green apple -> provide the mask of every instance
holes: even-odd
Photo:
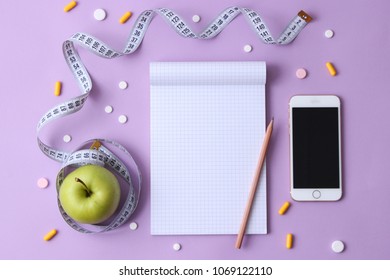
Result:
[[[115,175],[105,168],[97,165],[86,165],[76,169],[66,176],[61,186],[59,193],[59,199],[64,210],[71,218],[80,223],[89,224],[97,224],[106,220],[114,213],[118,206],[120,198],[120,188],[119,183]]]

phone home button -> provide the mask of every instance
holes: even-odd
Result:
[[[315,190],[315,192],[314,190],[312,194],[313,198],[318,199],[321,197],[321,192],[317,190]]]

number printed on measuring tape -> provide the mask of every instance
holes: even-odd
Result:
[[[51,121],[77,112],[82,109],[92,89],[92,80],[75,47],[76,44],[101,57],[110,59],[133,53],[138,49],[154,16],[159,14],[181,37],[204,40],[211,39],[218,35],[233,19],[242,14],[250,26],[261,40],[267,44],[285,45],[291,43],[312,18],[302,10],[294,17],[277,39],[272,36],[270,31],[265,23],[258,13],[249,8],[229,7],[219,14],[205,30],[198,34],[175,12],[167,8],[162,8],[151,10],[146,10],[141,13],[133,25],[130,35],[123,50],[118,52],[102,41],[88,34],[80,32],[76,33],[63,43],[62,49],[65,60],[80,88],[81,95],[75,97],[54,107],[42,116],[37,125],[37,140],[39,148],[46,156],[63,164],[61,169],[57,176],[57,191],[59,191],[65,174],[66,166],[79,166],[87,164],[95,164],[109,167],[128,184],[129,190],[127,199],[119,213],[108,226],[97,226],[98,230],[89,230],[78,224],[69,217],[62,208],[58,200],[58,206],[63,217],[70,226],[79,232],[90,233],[108,231],[116,228],[124,223],[135,210],[141,188],[141,175],[138,168],[129,152],[121,144],[108,140],[100,139],[103,145],[96,149],[79,150],[72,153],[61,151],[46,144],[39,138],[39,132]],[[114,153],[103,144],[109,144],[114,146],[131,158],[136,170],[137,190],[135,191],[130,172]]]

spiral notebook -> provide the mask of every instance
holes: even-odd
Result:
[[[151,235],[237,234],[240,226],[259,154],[265,133],[265,98],[266,66],[265,62],[156,62],[150,64],[150,74],[151,192]],[[246,234],[267,234],[266,169],[264,165],[247,229]]]

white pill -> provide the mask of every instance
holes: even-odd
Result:
[[[100,9],[96,9],[94,12],[94,18],[99,21],[101,21],[105,19],[107,14],[106,15],[106,11],[104,9],[98,8]]]
[[[67,134],[68,135],[64,135],[63,137],[63,141],[67,143],[71,141],[72,140],[71,136]]]
[[[334,35],[334,31],[333,31],[329,29],[330,30],[326,30],[324,34],[326,38],[332,38]]]
[[[248,45],[245,45],[243,49],[244,49],[245,52],[250,52],[254,49],[253,48],[251,45],[247,44]]]
[[[127,88],[128,87],[128,83],[126,81],[122,81],[120,82],[119,83],[119,88],[122,89],[122,90]]]
[[[201,18],[199,15],[194,15],[192,18],[193,22],[197,23],[200,22]]]
[[[132,230],[136,230],[138,228],[138,224],[136,222],[132,222],[131,224],[130,222],[129,228]]]
[[[122,124],[126,123],[128,119],[126,115],[121,115],[118,117],[118,121]]]
[[[175,243],[174,245],[173,243],[173,248],[175,251],[179,251],[181,249],[181,245],[179,243]]]
[[[341,253],[344,249],[345,247],[343,242],[339,240],[337,240],[333,242],[332,245],[332,250],[336,253]]]
[[[108,104],[105,108],[105,112],[108,113],[112,113],[113,111],[113,107],[109,105]]]

